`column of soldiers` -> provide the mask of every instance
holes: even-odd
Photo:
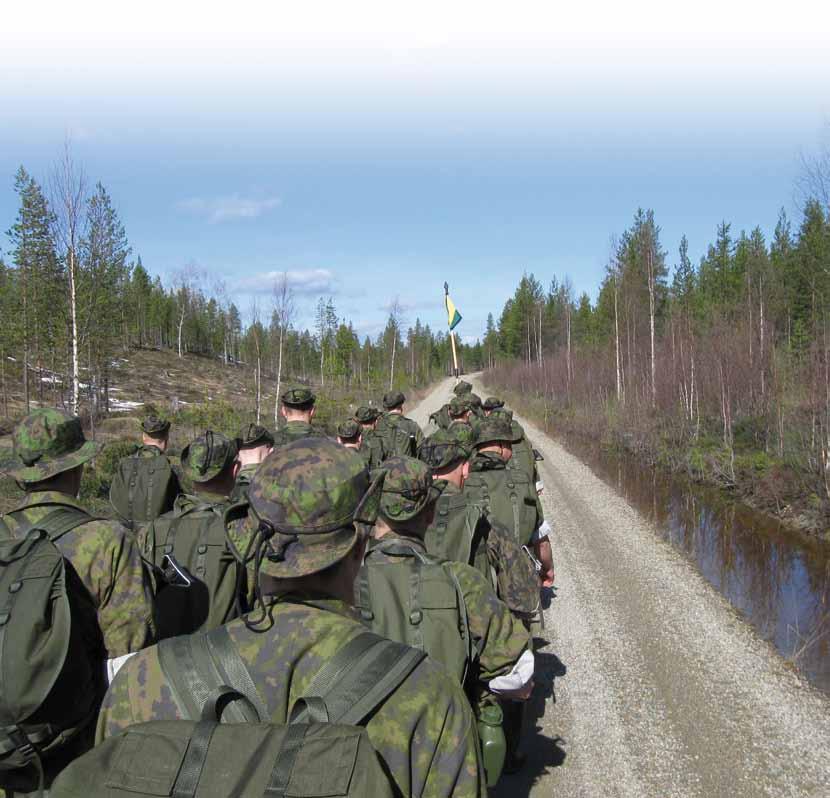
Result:
[[[36,410],[15,429],[12,461],[4,469],[27,493],[20,506],[0,520],[0,589],[11,596],[0,607],[0,782],[8,795],[48,790],[53,796],[386,794],[483,796],[503,772],[520,768],[521,707],[533,688],[532,622],[539,617],[539,584],[552,584],[553,569],[536,491],[535,459],[531,477],[509,464],[520,429],[496,399],[483,404],[464,384],[442,411],[447,423],[428,438],[404,412],[404,394],[392,391],[382,398],[383,411],[365,404],[329,438],[313,426],[315,395],[306,387],[290,388],[281,395],[282,426],[273,434],[259,425],[246,425],[234,440],[208,430],[182,449],[179,479],[166,454],[170,424],[152,417],[142,423],[142,445],[119,465],[110,500],[121,522],[93,518],[77,500],[83,469],[100,447],[85,440],[79,419],[56,410]],[[231,739],[261,734],[229,764],[218,722],[250,722]],[[275,740],[263,765],[261,755],[266,732]],[[181,739],[168,753],[170,735]]]

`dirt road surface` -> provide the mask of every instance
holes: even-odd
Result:
[[[777,653],[755,633],[685,557],[661,539],[646,520],[587,467],[523,418],[517,417],[545,459],[540,468],[544,483],[543,506],[554,529],[553,543],[557,585],[545,615],[546,632],[537,655],[537,687],[528,712],[524,746],[529,759],[521,774],[502,778],[496,796],[555,796],[559,798],[701,796],[735,798],[765,796],[830,796],[830,700],[807,685]],[[448,400],[453,382],[447,379],[410,414],[425,427],[429,414]],[[478,379],[473,380],[477,394],[488,395]]]

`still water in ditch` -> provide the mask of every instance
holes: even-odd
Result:
[[[643,466],[630,456],[609,452],[593,442],[573,436],[560,437],[561,443],[654,523],[660,534],[695,562],[706,579],[724,595],[739,612],[816,686],[830,694],[830,546],[795,533],[743,504],[728,499],[719,491],[684,481],[661,470]]]

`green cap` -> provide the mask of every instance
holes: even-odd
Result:
[[[357,437],[362,431],[361,426],[355,421],[350,419],[339,424],[336,429],[337,434],[340,438],[347,439],[352,439]]]
[[[447,468],[461,460],[466,460],[471,456],[473,449],[474,432],[469,425],[465,425],[471,434],[470,439],[465,440],[454,430],[439,430],[425,440],[419,451],[419,458],[434,470],[439,470]],[[456,429],[463,425],[455,425]]]
[[[403,393],[399,391],[389,391],[383,397],[382,402],[385,409],[389,410],[394,409],[402,405],[405,401],[405,397]]]
[[[490,396],[484,401],[482,405],[485,410],[494,410],[502,408],[504,405],[504,400],[494,396]]]
[[[265,427],[254,423],[250,423],[242,427],[237,436],[237,446],[240,448],[248,448],[267,444],[272,447],[274,443],[274,435]]]
[[[459,380],[457,384],[453,388],[453,392],[456,396],[460,396],[464,394],[472,392],[473,385],[468,382],[463,380]]]
[[[44,408],[32,412],[18,424],[13,433],[13,457],[4,464],[3,471],[20,482],[38,482],[79,466],[93,457],[101,448],[100,444],[85,439],[80,418],[56,409]]]
[[[142,430],[148,435],[155,438],[160,438],[166,436],[170,428],[170,421],[166,419],[156,416],[148,416],[143,421],[141,425]]]
[[[302,386],[296,386],[288,389],[281,394],[281,400],[284,405],[291,407],[303,407],[307,405],[313,405],[316,399],[315,395],[310,388]]]
[[[482,420],[479,426],[477,445],[498,442],[513,442],[514,436],[510,422],[502,418],[489,416]]]
[[[247,523],[229,526],[228,534],[237,551],[246,551],[252,535],[261,534],[267,542],[261,571],[276,578],[298,577],[322,571],[345,557],[359,538],[355,523],[372,524],[376,520],[382,473],[371,481],[363,459],[358,453],[327,438],[301,438],[276,449],[256,471],[249,488],[250,514]]]
[[[362,424],[370,424],[375,422],[381,414],[381,411],[376,407],[364,405],[357,408],[354,419]]]
[[[416,459],[402,456],[388,458],[379,470],[385,471],[379,509],[380,515],[392,523],[408,521],[415,517],[440,496],[442,488],[434,483],[431,469],[426,463]]]
[[[208,430],[185,447],[181,454],[181,463],[183,472],[195,483],[207,482],[219,475],[222,471],[236,459],[238,451],[236,441],[229,439],[220,433]]]

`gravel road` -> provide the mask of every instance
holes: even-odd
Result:
[[[525,746],[529,760],[521,774],[503,778],[496,795],[513,798],[524,796],[631,796],[635,798],[677,796],[830,796],[830,700],[806,684],[698,573],[694,565],[662,539],[637,511],[584,465],[523,418],[517,417],[545,459],[541,464],[544,510],[554,529],[555,592],[545,616],[546,637],[537,655],[537,690],[528,713]],[[443,381],[410,415],[421,423],[450,396],[452,380]],[[475,390],[484,397],[487,390],[474,378]]]

